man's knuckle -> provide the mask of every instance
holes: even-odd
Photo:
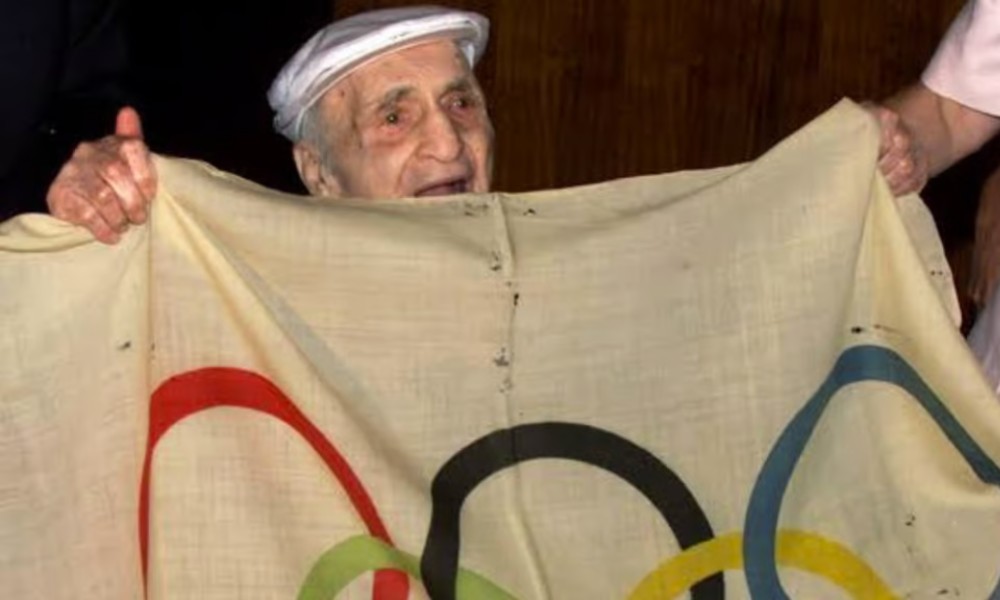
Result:
[[[103,178],[107,180],[118,180],[127,176],[128,169],[124,164],[116,160],[114,161],[109,161],[103,164],[100,169],[100,172]]]
[[[142,153],[146,148],[144,141],[137,139],[131,138],[123,141],[120,146],[121,150],[131,153]]]
[[[70,213],[64,199],[59,197],[50,197],[48,204],[50,213],[55,217],[61,220],[69,220]]]
[[[157,182],[156,177],[148,173],[143,173],[138,180],[139,185],[144,194],[155,194],[157,186]]]
[[[72,220],[78,223],[84,223],[91,224],[101,220],[99,213],[94,207],[88,204],[81,204],[77,206],[77,210],[72,215],[73,219]]]
[[[110,213],[105,213],[103,216],[104,220],[110,224],[113,229],[122,229],[127,223],[127,217],[119,211],[115,211]]]
[[[119,145],[124,138],[112,134],[104,137],[97,141],[97,144],[106,149],[113,149]]]
[[[100,210],[105,212],[117,205],[119,201],[117,193],[111,187],[104,187],[95,195],[94,200],[95,207]]]
[[[73,179],[80,176],[82,170],[78,162],[74,160],[70,160],[64,165],[57,176],[57,180]]]
[[[100,146],[100,142],[85,141],[78,144],[75,152],[82,156],[89,156],[99,151]]]

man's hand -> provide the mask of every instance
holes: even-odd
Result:
[[[110,244],[116,243],[129,224],[140,224],[146,221],[149,203],[156,194],[157,180],[149,151],[143,140],[140,118],[134,109],[125,106],[117,115],[115,134],[94,142],[85,142],[78,145],[69,161],[64,165],[50,187],[46,198],[50,213],[57,218],[86,227],[99,241]]]
[[[866,103],[865,108],[875,117],[880,127],[879,168],[888,183],[893,194],[899,196],[920,191],[927,182],[929,174],[928,161],[919,144],[896,112],[882,106]]]

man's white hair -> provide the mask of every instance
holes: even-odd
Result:
[[[317,154],[320,165],[328,171],[334,171],[333,151],[331,147],[332,133],[321,110],[320,103],[315,103],[303,113],[298,131],[298,138],[293,142],[303,144],[312,147]]]

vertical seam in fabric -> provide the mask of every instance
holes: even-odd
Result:
[[[517,356],[515,332],[518,312],[519,294],[517,263],[512,242],[504,194],[494,193],[489,200],[493,222],[493,252],[494,268],[501,281],[501,294],[505,296],[502,346],[496,350],[494,362],[501,374],[498,394],[503,406],[505,426],[511,429],[521,424],[515,406],[515,367]],[[521,540],[530,573],[530,579],[536,586],[534,597],[550,599],[551,595],[541,564],[539,549],[533,533],[524,518],[528,511],[525,501],[519,467],[511,470],[509,477],[505,477],[505,489],[512,504],[513,538]],[[517,447],[517,436],[512,436],[510,452],[516,458],[520,453]]]

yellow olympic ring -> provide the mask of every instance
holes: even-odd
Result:
[[[792,530],[778,531],[776,550],[778,564],[802,570],[819,576],[839,586],[856,600],[899,600],[873,570],[844,546],[814,534]],[[662,564],[642,581],[630,595],[628,600],[667,600],[677,597],[707,577],[723,571],[743,568],[742,534],[737,532],[714,538],[690,548]]]

